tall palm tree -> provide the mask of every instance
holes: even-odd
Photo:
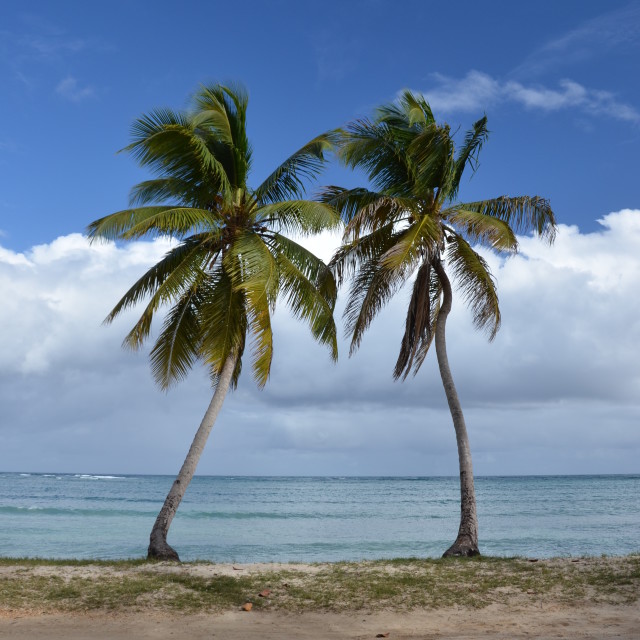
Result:
[[[415,276],[394,378],[404,378],[420,369],[434,337],[439,368],[456,434],[460,470],[461,520],[457,538],[444,556],[478,555],[478,526],[471,453],[464,417],[447,358],[445,335],[447,318],[452,306],[451,274],[473,314],[475,327],[486,330],[491,341],[501,325],[496,284],[485,260],[472,247],[481,244],[502,253],[516,253],[518,246],[515,232],[533,232],[552,243],[555,235],[555,218],[547,200],[539,197],[502,197],[463,204],[456,200],[463,172],[468,166],[475,172],[479,152],[488,135],[486,116],[474,123],[457,152],[449,125],[438,125],[424,97],[405,91],[397,102],[380,107],[373,118],[354,121],[344,130],[339,154],[346,166],[365,170],[373,189],[326,187],[320,200],[339,209],[346,224],[342,245],[330,263],[339,284],[352,277],[345,315],[347,329],[351,336],[351,355],[359,347],[364,333],[376,315],[399,288]]]
[[[307,322],[315,339],[329,347],[332,358],[337,359],[336,330],[332,315],[336,297],[336,282],[324,263],[286,234],[307,235],[340,225],[340,217],[329,205],[304,199],[304,181],[319,174],[335,135],[329,133],[317,137],[288,158],[254,190],[248,184],[252,153],[246,130],[247,94],[240,86],[201,86],[188,113],[159,108],[135,121],[132,128],[132,142],[125,149],[157,176],[132,187],[131,208],[96,220],[87,228],[90,239],[127,240],[168,234],[177,243],[129,289],[107,317],[106,323],[144,299],[149,299],[144,311],[124,341],[125,346],[138,350],[150,335],[152,320],[161,307],[170,306],[150,354],[153,375],[162,389],[183,378],[197,361],[207,366],[215,391],[179,473],[168,494],[153,527],[148,550],[148,557],[179,560],[177,552],[167,543],[168,530],[186,490],[228,390],[237,384],[247,343],[251,347],[253,377],[260,388],[269,377],[273,348],[271,317],[277,298],[282,296],[296,317]]]

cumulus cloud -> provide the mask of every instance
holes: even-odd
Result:
[[[521,238],[522,253],[506,260],[486,254],[499,285],[504,326],[492,344],[475,331],[461,301],[456,299],[448,327],[451,365],[466,412],[478,474],[636,472],[640,446],[640,373],[636,345],[640,343],[640,300],[636,293],[640,276],[640,210],[625,210],[603,216],[598,232],[582,233],[577,227],[561,226],[555,246],[549,247],[532,238]],[[131,283],[169,248],[166,241],[90,245],[81,235],[70,235],[21,253],[0,249],[0,324],[3,328],[0,359],[0,469],[168,473],[178,469],[211,392],[204,371],[196,369],[188,380],[165,394],[154,388],[144,353],[123,352],[119,344],[135,318],[133,313],[106,328],[101,320]],[[199,468],[200,473],[312,474],[456,474],[455,441],[433,353],[416,378],[394,384],[391,373],[399,345],[409,291],[402,291],[374,323],[355,358],[348,359],[346,341],[341,344],[341,362],[333,366],[327,354],[281,306],[275,314],[276,347],[272,377],[265,390],[257,391],[246,371],[237,391],[229,396]],[[329,236],[313,240],[313,249],[327,257],[337,238]]]
[[[530,109],[537,109],[548,112],[571,109],[590,115],[601,115],[636,124],[640,123],[640,113],[636,108],[621,101],[611,92],[588,88],[576,82],[567,79],[560,81],[558,87],[550,88],[540,84],[526,85],[516,81],[502,81],[476,70],[471,70],[465,77],[458,79],[434,73],[435,87],[424,92],[425,97],[436,111],[449,112],[464,111],[462,112],[482,111],[492,106],[504,103],[515,103]]]

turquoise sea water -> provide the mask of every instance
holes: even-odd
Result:
[[[202,559],[225,562],[326,561],[402,557],[438,557],[454,540],[459,520],[459,479],[444,477],[405,478],[309,477],[198,477],[194,478],[172,526],[169,539],[184,560]],[[142,476],[0,473],[0,556],[115,559],[144,556],[151,526],[174,478],[167,476]],[[542,557],[573,555],[625,554],[640,551],[640,475],[598,476],[482,477],[476,478],[481,550],[486,555],[520,555]]]

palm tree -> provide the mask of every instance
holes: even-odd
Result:
[[[517,252],[516,232],[533,232],[552,243],[555,235],[555,218],[547,200],[539,197],[502,197],[463,204],[456,200],[463,172],[468,165],[475,172],[479,152],[488,135],[486,116],[474,123],[457,153],[449,126],[437,124],[424,97],[405,91],[397,102],[378,108],[373,119],[357,120],[345,127],[339,153],[347,167],[364,169],[374,189],[326,187],[320,200],[339,209],[346,224],[342,245],[330,263],[339,285],[353,276],[344,315],[351,342],[351,355],[359,347],[364,333],[376,315],[399,288],[415,276],[394,378],[404,378],[420,369],[434,337],[439,368],[456,434],[460,470],[461,520],[457,538],[444,556],[478,555],[478,528],[471,453],[464,417],[447,358],[445,337],[446,323],[452,304],[451,274],[473,314],[475,327],[486,331],[492,341],[501,323],[495,282],[486,262],[473,246],[482,245],[505,254]]]
[[[324,153],[333,146],[334,133],[318,136],[288,158],[255,189],[248,187],[252,153],[246,130],[247,94],[240,86],[203,85],[194,97],[192,109],[187,112],[157,109],[133,123],[131,144],[125,148],[142,166],[150,169],[156,177],[132,187],[131,208],[96,220],[87,228],[90,239],[127,240],[168,234],[177,243],[128,290],[106,319],[107,323],[127,309],[148,298],[144,311],[124,341],[125,346],[138,350],[150,335],[152,320],[161,307],[170,306],[149,356],[155,380],[163,390],[184,377],[196,362],[205,363],[215,391],[179,473],[168,494],[153,527],[147,554],[151,558],[180,560],[177,553],[167,542],[168,530],[183,497],[228,390],[238,383],[246,344],[251,346],[253,378],[263,388],[269,376],[273,349],[271,318],[278,296],[283,298],[296,317],[307,322],[315,339],[329,347],[333,359],[337,358],[336,332],[333,313],[337,290],[334,278],[324,263],[286,234],[303,236],[340,225],[340,217],[329,205],[303,199],[304,181],[317,175],[325,161]]]

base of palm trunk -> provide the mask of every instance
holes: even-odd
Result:
[[[466,536],[459,536],[450,548],[444,553],[442,557],[471,557],[480,555],[477,542],[475,542]]]
[[[148,559],[167,560],[180,562],[178,554],[166,541],[166,537],[162,535],[162,532],[158,532],[152,531],[150,538],[150,543],[148,549]]]

